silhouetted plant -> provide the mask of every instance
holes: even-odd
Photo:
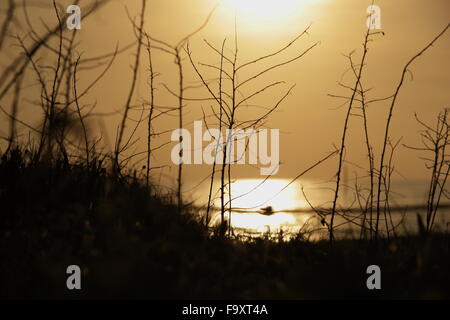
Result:
[[[217,106],[219,110],[215,111],[212,107],[212,114],[219,122],[219,128],[226,128],[229,134],[223,142],[217,141],[216,156],[220,150],[222,154],[222,162],[220,172],[220,197],[221,225],[225,226],[225,213],[228,209],[228,234],[231,235],[231,222],[232,202],[233,198],[231,189],[232,181],[231,167],[233,161],[238,162],[243,155],[238,155],[236,160],[230,158],[235,151],[231,150],[235,137],[231,136],[234,130],[243,130],[252,129],[254,134],[258,134],[258,129],[262,126],[269,116],[274,112],[293,90],[294,86],[291,86],[281,98],[276,101],[273,106],[267,107],[267,111],[263,114],[253,119],[239,119],[238,114],[240,108],[256,97],[259,96],[267,90],[284,83],[283,81],[272,82],[251,94],[246,95],[242,93],[242,87],[247,84],[259,79],[262,75],[277,68],[293,63],[301,58],[319,44],[317,42],[310,46],[300,54],[286,61],[272,65],[256,72],[254,75],[242,81],[238,81],[239,77],[239,72],[262,61],[276,56],[285,51],[309,31],[310,25],[293,40],[281,49],[273,53],[258,58],[242,64],[238,66],[238,54],[239,50],[237,22],[235,18],[234,47],[232,57],[228,57],[224,52],[225,41],[222,42],[222,48],[219,50],[205,40],[206,45],[220,56],[220,66],[202,63],[200,65],[207,68],[217,70],[219,74],[218,92],[216,94],[212,85],[199,69],[193,59],[192,54],[188,44],[187,51],[190,62],[199,78]],[[214,182],[215,164],[212,170],[207,212],[209,215],[209,209],[212,196],[212,186]],[[224,80],[228,81],[230,85],[229,92],[225,91],[223,81]],[[226,70],[224,62],[230,65],[230,70]],[[238,92],[243,95],[242,99],[238,99]],[[228,201],[225,200],[225,194],[228,194]],[[222,235],[226,230],[222,227]],[[245,150],[249,147],[247,143]]]
[[[427,198],[425,233],[431,233],[442,197],[449,198],[449,194],[446,189],[446,185],[450,170],[450,161],[447,153],[447,148],[450,144],[450,130],[448,116],[449,110],[446,108],[438,114],[435,128],[420,120],[416,113],[415,116],[417,121],[423,129],[420,135],[423,146],[419,147],[406,146],[407,148],[431,154],[421,158],[425,161],[425,167],[431,171]]]
[[[389,142],[389,132],[393,114],[400,91],[404,83],[405,78],[406,74],[409,70],[408,69],[414,61],[424,53],[435,44],[437,40],[443,36],[449,28],[450,24],[447,24],[445,28],[429,43],[420,51],[411,58],[405,65],[401,74],[399,82],[393,95],[391,103],[389,109],[388,116],[386,121],[383,144],[379,164],[378,177],[377,202],[377,214],[375,228],[375,237],[379,236],[378,235],[379,227],[379,222],[381,210],[381,194],[383,182],[383,177],[386,176],[385,158]]]

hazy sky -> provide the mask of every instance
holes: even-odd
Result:
[[[251,11],[240,5],[237,19],[239,52],[238,63],[242,63],[277,50],[287,44],[311,23],[309,35],[303,37],[279,57],[250,70],[250,75],[273,63],[282,62],[295,56],[316,42],[321,43],[298,61],[267,74],[256,83],[242,90],[249,94],[273,81],[285,81],[286,85],[267,91],[257,103],[273,103],[293,84],[297,84],[293,92],[267,122],[267,127],[280,129],[280,159],[282,164],[276,178],[294,176],[319,159],[339,144],[346,107],[336,108],[345,101],[330,97],[326,94],[349,95],[348,91],[338,86],[338,81],[351,85],[354,81],[350,73],[343,74],[349,68],[348,61],[343,55],[355,50],[354,55],[356,62],[360,59],[363,39],[366,29],[366,9],[372,2],[368,0],[299,0],[286,4],[286,8],[273,5],[284,1],[266,0],[263,7]],[[366,70],[363,83],[366,88],[373,88],[368,94],[369,99],[385,97],[393,93],[400,77],[403,65],[441,31],[450,20],[450,0],[380,0],[375,3],[380,6],[383,35],[375,36],[369,46]],[[226,37],[228,54],[234,49],[234,14],[232,0],[152,0],[147,8],[145,28],[153,36],[173,44],[200,25],[213,7],[220,4],[207,27],[190,41],[193,58],[198,62],[217,64],[221,61],[204,43],[204,38],[218,48]],[[450,34],[446,33],[437,44],[416,61],[411,68],[413,79],[409,75],[400,94],[392,125],[391,138],[395,140],[403,137],[402,143],[413,145],[419,144],[419,127],[414,118],[414,112],[425,121],[432,121],[442,108],[449,107],[450,59]],[[122,47],[134,41],[131,24],[127,16],[127,9],[132,17],[138,16],[141,0],[112,1],[100,11],[82,22],[78,37],[79,45],[77,51],[87,58],[113,51],[117,43]],[[118,56],[110,71],[84,99],[84,103],[97,103],[96,112],[108,113],[123,109],[132,76],[130,66],[134,61],[135,47]],[[176,105],[176,100],[161,84],[177,90],[177,71],[171,56],[160,52],[154,52],[154,68],[158,74],[157,105]],[[427,174],[419,153],[400,146],[396,154],[396,170],[408,180],[423,179]],[[346,160],[361,166],[367,167],[361,117],[351,117]],[[369,128],[376,156],[378,158],[389,102],[375,103],[369,107]],[[138,86],[134,101],[138,104],[149,97],[147,56],[143,52]],[[52,26],[54,15],[50,8],[30,8],[30,15],[37,32],[43,32],[41,19]],[[188,102],[186,108],[185,127],[191,130],[193,121],[201,118],[202,108],[209,109],[210,102]],[[170,152],[174,142],[155,153],[154,165],[171,165],[163,170],[164,175],[175,176],[176,166],[170,163]],[[309,177],[329,179],[337,169],[336,157],[310,173]],[[208,167],[193,165],[186,170],[185,179],[192,183],[206,176]],[[248,166],[233,166],[235,178],[259,177],[259,169]],[[166,116],[158,119],[156,131],[177,129],[177,117]],[[112,141],[121,115],[103,117],[108,137]],[[19,116],[26,121],[37,123],[35,107],[24,105]],[[187,85],[192,85],[198,80],[184,54]],[[80,74],[80,88],[89,83],[102,69]],[[7,53],[2,54],[2,68],[17,54],[18,48],[10,46]],[[136,151],[145,150],[146,131],[144,124],[135,135],[142,140]],[[187,90],[186,97],[207,97],[207,90]],[[241,121],[262,111],[251,108],[239,114]],[[97,119],[91,119],[90,125],[94,133],[101,128]],[[154,144],[168,143],[171,135],[164,134]],[[35,75],[30,72],[27,78],[28,85],[36,83]],[[28,30],[25,24],[23,29],[15,29],[14,33],[25,36]],[[37,94],[31,86],[26,94],[35,100]],[[348,165],[348,173],[358,172],[356,166]],[[7,124],[2,117],[2,135],[7,131]],[[139,112],[132,112],[131,117],[138,119]],[[210,77],[215,76],[206,69],[201,69]],[[57,1],[65,6],[71,2]],[[3,0],[0,9],[6,7]],[[90,2],[81,0],[82,5]],[[7,98],[1,105],[7,105]]]

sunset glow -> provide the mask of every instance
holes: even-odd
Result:
[[[232,183],[232,192],[234,196],[232,203],[233,210],[231,220],[233,227],[240,229],[250,230],[257,232],[276,231],[283,227],[292,227],[298,222],[292,213],[282,211],[297,209],[305,206],[304,202],[299,196],[301,191],[299,183],[294,183],[286,187],[289,183],[289,180],[281,179],[271,179],[266,181],[259,179],[243,179]],[[262,209],[254,205],[261,205],[262,208],[270,206],[274,210],[273,214],[267,215],[261,214]],[[220,214],[216,215],[215,223],[219,223]],[[221,205],[218,200],[216,206]],[[275,193],[284,190],[277,194]]]
[[[289,16],[292,10],[299,7],[302,3],[307,1],[291,0],[226,0],[238,13],[241,17],[255,21],[260,20],[274,20]]]

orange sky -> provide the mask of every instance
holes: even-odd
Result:
[[[276,178],[292,177],[322,157],[339,144],[346,108],[336,109],[343,101],[329,97],[328,93],[342,95],[348,93],[337,85],[348,65],[343,55],[355,50],[355,58],[359,59],[365,30],[366,10],[371,1],[361,0],[298,0],[290,9],[274,16],[248,11],[238,17],[239,51],[238,61],[242,63],[274,51],[288,43],[308,25],[312,23],[309,35],[301,39],[281,56],[271,61],[277,63],[294,56],[319,40],[320,44],[302,59],[267,74],[253,87],[249,87],[247,94],[273,81],[286,81],[285,87],[271,90],[258,102],[276,101],[291,84],[296,84],[294,91],[267,123],[268,127],[280,129],[280,156],[282,164]],[[449,0],[381,0],[376,2],[381,7],[383,36],[375,37],[371,42],[364,81],[365,87],[374,87],[368,95],[369,99],[384,97],[393,93],[405,63],[439,33],[449,21],[450,5]],[[228,50],[233,50],[234,13],[228,0],[152,0],[147,10],[145,29],[156,37],[173,44],[199,25],[217,3],[224,2],[217,10],[207,27],[189,42],[196,62],[219,63],[218,58],[204,45],[203,38],[218,46],[227,38]],[[425,121],[432,121],[441,109],[449,106],[450,34],[446,35],[411,67],[413,81],[408,77],[399,97],[391,131],[393,140],[403,137],[402,143],[413,145],[419,144],[419,128],[414,119],[415,112]],[[85,58],[113,51],[116,44],[123,46],[133,41],[132,27],[127,17],[125,5],[132,16],[137,16],[141,0],[119,1],[111,1],[100,12],[83,21],[78,37],[78,50]],[[111,69],[85,99],[84,103],[98,102],[96,112],[105,113],[123,109],[131,79],[131,68],[136,48],[119,55]],[[396,156],[397,179],[417,180],[426,177],[427,172],[417,152],[399,146]],[[361,118],[352,117],[346,159],[361,166],[366,166],[366,160]],[[369,124],[376,154],[378,156],[389,103],[383,102],[369,106]],[[176,91],[177,72],[172,58],[164,53],[154,53],[155,71],[161,74],[157,80],[157,84],[164,83]],[[143,99],[148,99],[147,73],[147,55],[143,53],[138,87],[134,101],[141,103]],[[41,19],[50,24],[54,15],[50,8],[33,8],[30,12],[37,32],[43,32]],[[209,108],[208,103],[188,102],[186,109],[185,127],[191,130],[193,121],[201,118],[201,107]],[[308,177],[330,179],[338,164],[336,157],[313,171]],[[208,167],[191,165],[186,171],[185,179],[192,183],[206,176]],[[170,153],[173,143],[155,153],[154,165],[170,165]],[[234,177],[259,177],[259,169],[246,166],[233,166]],[[158,84],[157,105],[174,105],[177,100]],[[113,141],[114,131],[121,119],[118,115],[103,117],[109,139]],[[161,118],[156,125],[157,130],[171,130],[177,128],[177,118],[169,116]],[[24,105],[20,112],[20,118],[32,123],[37,121],[33,107]],[[19,50],[10,46],[7,52],[2,52],[2,69]],[[80,87],[90,82],[100,70],[80,74]],[[186,79],[190,85],[198,79],[185,58]],[[145,125],[135,135],[142,140],[136,151],[145,150]],[[208,93],[203,90],[193,90],[186,93],[187,97],[204,97]],[[175,176],[176,165],[163,169],[163,175]],[[97,120],[93,118],[90,124],[94,134],[100,128]],[[240,114],[241,120],[254,114],[254,110],[245,110]],[[170,135],[161,136],[155,144],[168,142]],[[354,166],[348,165],[349,174],[362,173]],[[3,117],[1,122],[2,136],[7,130],[7,123]],[[34,89],[29,88],[25,95],[36,98]],[[25,27],[13,31],[23,36],[27,33]],[[30,72],[27,80],[30,85],[37,81]],[[354,81],[347,74],[342,80],[350,85]],[[254,74],[259,68],[253,68],[248,74]],[[139,113],[131,113],[132,118],[138,118]],[[8,105],[6,99],[0,104]]]

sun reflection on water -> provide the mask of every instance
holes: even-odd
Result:
[[[232,200],[231,223],[233,229],[250,232],[277,232],[280,230],[291,230],[298,229],[308,218],[297,214],[291,211],[306,207],[306,203],[301,196],[301,187],[300,183],[295,182],[289,185],[289,180],[281,179],[269,179],[265,181],[261,179],[247,179],[235,181],[231,185]],[[220,224],[220,212],[217,212],[213,220],[213,224]],[[217,199],[214,204],[218,209],[220,206],[220,199]]]
[[[243,229],[253,230],[257,232],[264,232],[270,230],[278,230],[284,226],[295,225],[296,220],[292,214],[284,213],[275,213],[270,216],[265,216],[261,214],[257,213],[238,213],[234,212],[232,216],[232,226]]]

